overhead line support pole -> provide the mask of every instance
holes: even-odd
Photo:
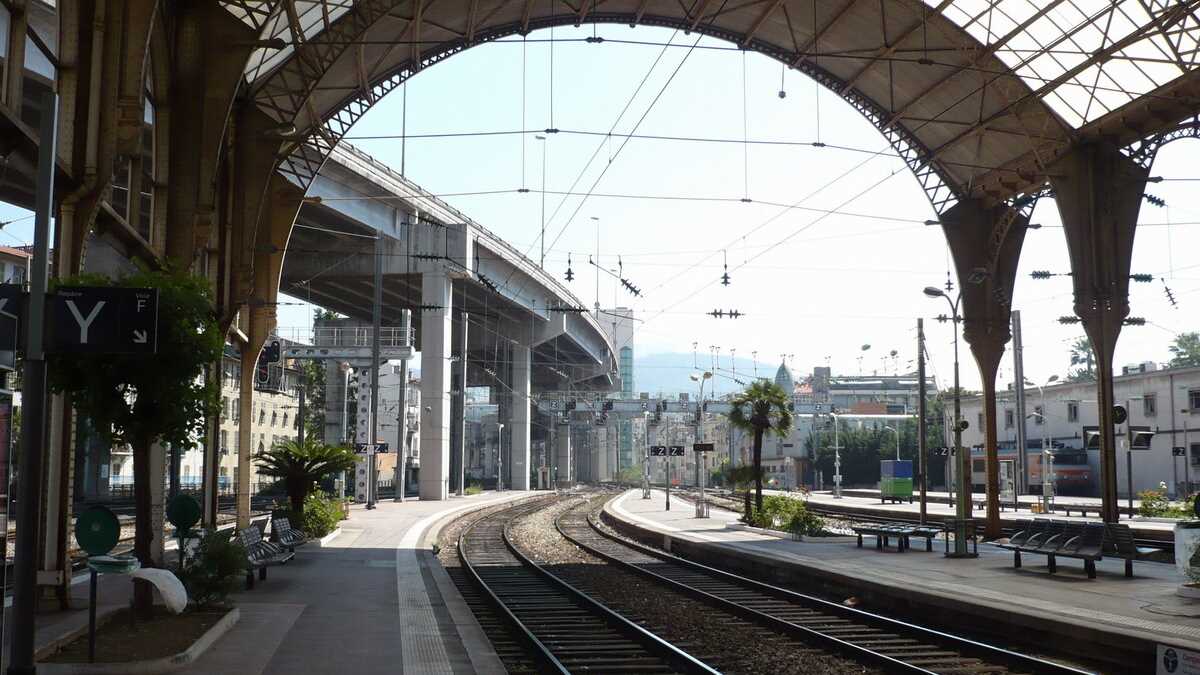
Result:
[[[46,438],[46,389],[47,369],[43,342],[46,296],[48,281],[48,262],[55,169],[58,97],[52,92],[45,95],[39,135],[39,155],[36,192],[34,239],[27,318],[27,342],[24,362],[22,439],[16,538],[14,558],[14,593],[12,642],[8,675],[31,675],[37,671],[34,661],[35,621],[37,585],[36,558],[38,526],[42,497],[42,464]]]

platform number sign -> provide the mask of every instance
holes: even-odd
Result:
[[[650,456],[659,457],[667,456],[667,452],[668,450],[667,446],[658,445],[654,446],[650,446]]]
[[[133,354],[154,354],[157,347],[158,289],[144,288],[62,286],[47,298],[49,316],[47,350],[54,353]]]
[[[685,455],[685,446],[679,445],[672,445],[668,447],[668,456],[675,457],[681,457]]]

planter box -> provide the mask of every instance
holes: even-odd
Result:
[[[202,635],[185,651],[169,656],[150,660],[115,663],[37,663],[37,672],[43,675],[155,675],[174,672],[194,663],[215,641],[227,632],[240,618],[240,610],[234,607]]]

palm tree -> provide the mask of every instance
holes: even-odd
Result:
[[[1089,338],[1082,337],[1075,340],[1070,349],[1070,366],[1077,369],[1071,371],[1065,379],[1069,382],[1090,382],[1096,380],[1095,361],[1094,352]]]
[[[761,511],[763,504],[761,458],[764,435],[769,432],[779,436],[786,436],[792,429],[793,417],[790,407],[790,396],[780,386],[765,380],[758,380],[749,385],[746,389],[735,396],[728,417],[730,424],[736,428],[753,434],[753,459],[756,509]]]
[[[357,459],[354,453],[346,447],[329,445],[318,442],[310,438],[301,443],[294,440],[289,440],[276,444],[268,449],[255,453],[254,459],[258,466],[259,473],[283,481],[293,510],[297,514],[302,514],[304,501],[316,483],[331,474],[353,469]]]

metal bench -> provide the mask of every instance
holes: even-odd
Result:
[[[1025,521],[1025,526],[1011,537],[1008,543],[998,546],[1014,551],[1013,567],[1018,568],[1022,567],[1021,553],[1047,555],[1048,571],[1052,574],[1057,572],[1057,557],[1069,557],[1083,560],[1086,573],[1090,579],[1096,578],[1095,561],[1102,559],[1104,535],[1104,524],[1071,522],[1056,520]]]
[[[1089,579],[1096,579],[1095,561],[1102,559],[1105,534],[1105,528],[1103,523],[1087,523],[1074,526],[1080,531],[1075,536],[1062,540],[1053,552],[1048,554],[1048,564],[1050,573],[1056,573],[1056,557],[1064,557],[1080,559],[1084,561],[1085,570]],[[1068,534],[1072,531],[1068,527]]]
[[[248,590],[254,587],[254,571],[257,570],[259,580],[266,580],[266,568],[270,565],[285,564],[293,558],[295,554],[284,550],[279,546],[262,538],[262,531],[256,526],[252,525],[247,528],[238,531],[238,536],[246,551],[247,561],[246,586]]]
[[[307,539],[301,531],[294,528],[290,525],[290,520],[285,517],[275,517],[271,522],[273,539],[280,544],[287,547],[289,551],[294,553],[296,546],[300,546],[307,543]]]
[[[963,524],[965,539],[972,544],[972,554],[978,556],[978,524],[976,520],[972,518],[961,519],[955,518],[945,518],[943,528],[945,547],[945,554],[950,555],[950,543],[952,536],[956,536],[956,528],[960,522]]]
[[[898,552],[903,552],[907,545],[907,537],[913,528],[900,525],[890,524],[864,523],[850,528],[856,533],[858,547],[863,547],[863,535],[873,536],[877,538],[877,550],[882,550],[887,546],[888,538],[896,537]]]
[[[1133,561],[1143,559],[1156,552],[1156,549],[1137,546],[1131,530],[1127,524],[1105,523],[1104,552],[1116,557],[1125,559],[1125,577],[1133,577]]]
[[[926,541],[926,552],[932,552],[932,540],[942,533],[942,529],[931,526],[915,526],[909,533],[904,536],[904,544],[905,548],[909,548],[909,538],[924,538]]]

